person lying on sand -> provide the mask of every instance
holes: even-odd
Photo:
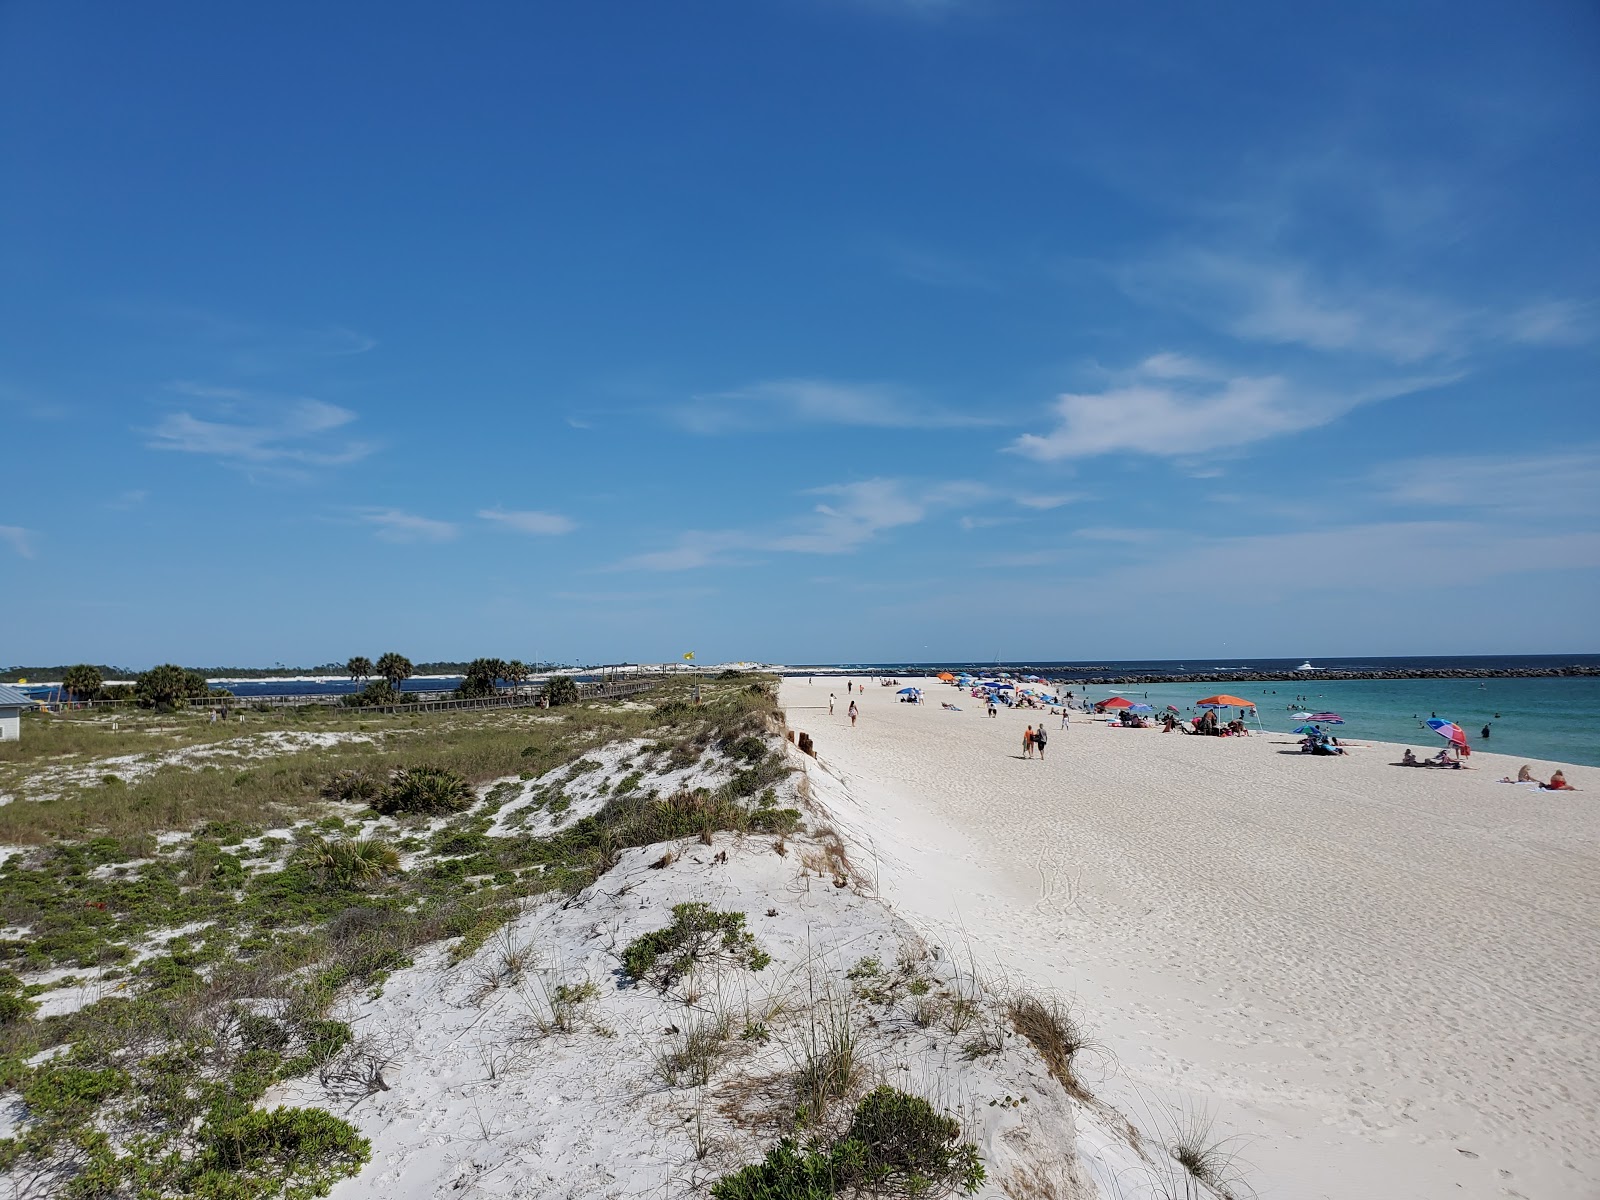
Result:
[[[1519,770],[1517,777],[1513,779],[1508,776],[1503,778],[1498,782],[1510,784],[1534,784],[1544,786],[1541,781],[1534,778],[1529,764],[1524,764]]]

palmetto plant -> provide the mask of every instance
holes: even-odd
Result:
[[[375,668],[376,673],[389,682],[392,688],[398,690],[403,682],[413,674],[414,670],[412,662],[404,656],[395,652],[387,652],[378,659]]]
[[[309,867],[326,881],[342,888],[361,888],[377,883],[401,870],[398,852],[388,842],[374,838],[351,839],[347,838],[333,840],[317,837],[307,842],[300,852]]]

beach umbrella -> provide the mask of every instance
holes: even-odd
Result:
[[[1426,725],[1446,740],[1457,746],[1463,747],[1467,746],[1467,736],[1460,726],[1453,722],[1447,720],[1434,718],[1426,721]]]
[[[1134,704],[1129,707],[1129,711],[1136,712],[1150,712],[1154,711],[1151,705],[1139,703],[1141,704]]]
[[[1339,714],[1330,712],[1325,712],[1310,715],[1309,719],[1315,722],[1334,724],[1344,724],[1344,720]]]
[[[1198,706],[1204,708],[1226,708],[1230,707],[1245,708],[1252,708],[1256,707],[1253,702],[1224,693],[1198,701]]]
[[[951,672],[940,672],[937,676],[938,680],[947,682],[952,681],[956,678]]]
[[[1133,708],[1132,702],[1131,702],[1119,696],[1101,702],[1101,707],[1109,709],[1116,709]]]
[[[1170,704],[1166,706],[1166,711],[1173,713],[1179,713],[1181,710],[1176,706]]]
[[[898,694],[902,695],[911,694],[920,694],[920,689],[913,687],[906,687],[899,690]]]
[[[1308,712],[1303,712],[1299,713],[1295,713],[1291,714],[1291,719],[1302,720],[1311,718],[1312,714]]]
[[[1315,725],[1309,724],[1303,724],[1292,730],[1293,733],[1300,734],[1317,734],[1321,733],[1320,729]]]

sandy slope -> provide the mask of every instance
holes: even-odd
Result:
[[[1107,728],[1079,717],[1065,736],[1054,726],[1047,762],[1020,759],[1021,712],[988,719],[976,703],[936,685],[923,708],[896,704],[887,689],[869,689],[858,728],[849,729],[840,686],[787,679],[780,694],[792,726],[816,737],[818,790],[857,838],[875,846],[885,896],[939,939],[964,935],[1012,973],[1077,992],[1121,1066],[1103,1085],[1105,1095],[1158,1130],[1173,1105],[1210,1105],[1222,1130],[1238,1132],[1258,1190],[1273,1197],[1600,1197],[1600,1006],[1593,987],[1600,962],[1600,772],[1568,768],[1579,794],[1552,794],[1494,783],[1520,760],[1478,753],[1474,773],[1402,770],[1395,747],[1374,746],[1342,760],[1301,757],[1286,735],[1214,740]],[[841,695],[838,716],[826,714],[828,691]],[[940,698],[964,704],[959,714],[938,708]]]

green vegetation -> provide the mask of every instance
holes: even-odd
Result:
[[[375,665],[375,672],[386,681],[393,690],[399,691],[403,682],[414,674],[414,667],[410,660],[401,654],[390,651],[380,656]]]
[[[62,685],[65,691],[76,700],[83,701],[95,699],[101,694],[104,684],[104,677],[99,668],[89,664],[77,664],[67,669],[62,678]]]
[[[804,1146],[785,1138],[762,1160],[724,1178],[711,1187],[714,1200],[827,1200],[838,1195],[933,1197],[974,1193],[984,1182],[985,1172],[974,1144],[960,1140],[960,1126],[954,1118],[936,1112],[926,1100],[884,1085],[869,1093],[857,1107],[847,1133],[837,1140],[817,1140]]]
[[[498,658],[478,658],[468,664],[463,681],[456,693],[459,698],[474,698],[496,694],[499,680],[507,674],[507,664]]]
[[[681,745],[713,754],[769,729],[771,694],[703,685],[704,704],[680,706],[669,722],[638,708],[576,703],[555,720],[528,712],[357,715],[317,709],[247,713],[249,732],[352,730],[373,740],[289,749],[272,742],[269,756],[212,767],[203,759],[125,772],[128,782],[102,785],[104,757],[203,748],[241,736],[180,707],[168,713],[72,713],[40,720],[37,739],[0,746],[0,787],[71,762],[83,780],[61,782],[56,797],[0,806],[0,840],[25,848],[0,865],[0,923],[27,931],[0,944],[0,1087],[18,1092],[25,1110],[12,1138],[0,1140],[0,1170],[26,1174],[41,1195],[126,1197],[184,1195],[236,1200],[316,1196],[366,1162],[369,1147],[346,1122],[317,1109],[257,1109],[272,1083],[313,1073],[358,1088],[382,1088],[382,1058],[333,1016],[339,997],[373,990],[427,945],[453,939],[450,958],[462,962],[488,943],[532,896],[581,890],[614,865],[625,848],[723,830],[792,829],[799,813],[777,807],[774,791],[746,799],[747,784],[658,795],[640,786],[648,759],[662,765]],[[654,738],[629,788],[614,788],[602,809],[538,837],[523,830],[490,837],[495,812],[524,788],[510,780],[528,768],[549,776],[534,804],[561,805],[560,782],[588,752],[621,738]],[[724,956],[755,970],[768,961],[737,915],[701,908],[681,914],[682,940],[657,952],[663,978],[680,959]],[[108,995],[78,1011],[41,1018],[23,973],[50,969],[100,978]],[[551,980],[548,1021],[553,1032],[582,1027],[595,995],[593,982]],[[400,831],[373,833],[374,816],[338,803],[388,806]],[[781,768],[743,753],[729,761],[776,778]],[[265,837],[265,829],[293,822],[293,837]],[[418,856],[400,871],[399,847]],[[177,830],[190,835],[176,842],[155,835]]]
[[[709,963],[726,962],[759,971],[772,962],[770,956],[758,946],[753,936],[745,927],[745,913],[717,912],[702,902],[686,902],[673,906],[673,924],[664,929],[640,936],[624,950],[621,961],[628,975],[638,981],[652,983],[662,989],[669,987],[698,966]]]
[[[545,686],[544,695],[551,708],[575,703],[579,700],[579,690],[575,681],[569,675],[555,675],[548,680]]]
[[[174,664],[162,664],[139,675],[135,685],[135,697],[143,705],[155,707],[172,707],[190,699],[206,698],[210,690],[205,677],[197,672],[187,670]]]
[[[398,771],[381,794],[371,800],[371,807],[380,814],[411,813],[432,815],[459,812],[471,805],[473,797],[471,788],[463,777],[446,769],[433,766],[415,766]]]
[[[399,855],[393,846],[382,839],[370,838],[328,840],[321,837],[313,837],[301,848],[300,857],[326,888],[357,889],[372,887],[400,871]]]

